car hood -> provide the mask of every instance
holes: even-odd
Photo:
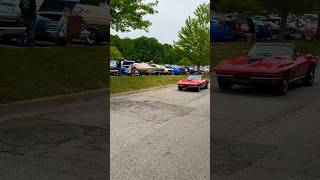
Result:
[[[253,72],[262,73],[276,73],[288,67],[293,64],[293,62],[290,58],[280,57],[271,57],[267,58],[264,60],[248,59],[247,57],[232,57],[234,58],[229,58],[224,60],[216,66],[214,70],[217,72],[250,72],[255,73]]]
[[[185,79],[181,80],[177,83],[180,84],[197,84],[201,83],[201,80],[190,80]]]

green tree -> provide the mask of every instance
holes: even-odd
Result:
[[[150,38],[142,36],[143,37],[136,38],[134,41],[136,52],[138,55],[141,61],[147,62],[152,61],[157,63],[161,62],[162,58],[163,48],[161,44],[162,43],[159,43],[157,39],[153,38]]]
[[[209,64],[210,54],[210,42],[209,33],[210,13],[210,9],[209,4],[204,3],[198,6],[194,13],[195,18],[187,17],[186,24],[184,28],[183,26],[179,32],[179,40],[174,44],[183,50],[193,64],[200,66],[201,65]]]
[[[186,57],[186,55],[184,51],[181,48],[174,46],[166,44],[164,45],[163,46],[164,51],[163,58],[163,64],[177,64],[179,61],[181,59],[185,57]]]
[[[185,57],[181,59],[178,63],[178,65],[188,65],[188,66],[192,65],[192,63],[189,58]]]
[[[134,60],[137,59],[137,55],[136,54],[134,41],[128,38],[126,38],[121,40],[117,43],[119,44],[115,44],[122,53],[125,59],[130,59]]]
[[[158,5],[158,0],[154,0],[154,1],[148,3],[144,3],[143,0],[111,0],[110,3],[111,24],[111,28],[117,31],[126,32],[137,29],[142,29],[146,31],[151,24],[151,22],[142,18],[148,14],[154,14],[158,12],[153,8]]]
[[[116,60],[123,60],[124,59],[121,53],[117,48],[116,46],[110,46],[110,58]]]
[[[152,61],[159,64],[178,64],[179,61],[187,56],[183,50],[179,47],[167,44],[163,44],[159,43],[157,39],[153,38],[144,37],[140,37],[135,39],[126,38],[122,39],[115,35],[111,35],[111,41],[110,46],[116,46],[122,54],[124,58],[137,61]]]

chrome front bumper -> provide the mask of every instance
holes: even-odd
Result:
[[[24,33],[26,30],[26,28],[24,27],[0,27],[0,36],[18,36],[24,34]]]
[[[250,84],[262,82],[274,82],[278,81],[282,79],[281,77],[273,77],[255,76],[237,76],[229,74],[217,74],[216,72],[215,77],[220,78],[227,81],[232,81],[233,83],[244,84]]]

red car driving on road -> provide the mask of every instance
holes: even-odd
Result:
[[[191,75],[190,75],[186,78],[182,80],[181,80],[177,83],[178,87],[179,90],[188,89],[194,89],[198,91],[198,92],[202,89],[207,89],[208,87],[209,81],[206,77],[205,79],[201,74],[193,74]]]
[[[296,53],[294,44],[290,43],[256,43],[249,52],[239,57],[230,57],[220,62],[214,69],[220,89],[225,90],[230,89],[234,84],[247,85],[265,85],[274,87],[279,95],[285,95],[288,90],[289,83],[300,80],[306,85],[311,86],[313,83],[315,75],[316,61],[316,57],[310,54],[306,55]]]

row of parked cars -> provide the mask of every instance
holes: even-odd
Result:
[[[209,73],[209,66],[200,66],[200,68],[199,68],[195,66],[188,66],[168,65],[170,64],[162,65],[156,64],[151,62],[147,62],[137,63],[134,61],[127,60],[121,61],[121,65],[120,69],[117,65],[117,61],[113,60],[110,60],[110,64],[109,69],[111,75],[177,75],[189,73],[191,74],[194,73],[202,73],[206,74]]]
[[[241,32],[248,32],[249,29],[246,20],[241,21],[239,17],[232,16],[234,17],[218,18],[212,17],[210,26],[211,30],[211,41],[225,41],[246,40],[246,36],[240,37],[236,35],[236,28],[239,22],[241,25]],[[289,16],[287,23],[286,39],[305,39],[310,41],[314,39],[316,35],[317,29],[317,16],[310,14],[306,14],[300,17],[294,16]],[[280,31],[281,18],[276,16],[269,15],[267,16],[253,16],[249,18],[255,23],[256,35],[256,40],[273,40],[277,39]]]
[[[36,32],[36,40],[43,41],[53,41],[57,39],[59,22],[63,15],[63,11],[67,8],[69,9],[72,17],[81,17],[82,20],[80,24],[77,22],[74,23],[73,32],[73,38],[76,40],[81,40],[91,45],[100,43],[102,41],[107,40],[109,33],[109,5],[96,6],[80,4],[80,0],[37,0],[37,9]],[[22,36],[25,32],[25,28],[20,23],[21,12],[20,11],[19,4],[20,0],[0,0],[0,39],[4,42],[9,42]]]

